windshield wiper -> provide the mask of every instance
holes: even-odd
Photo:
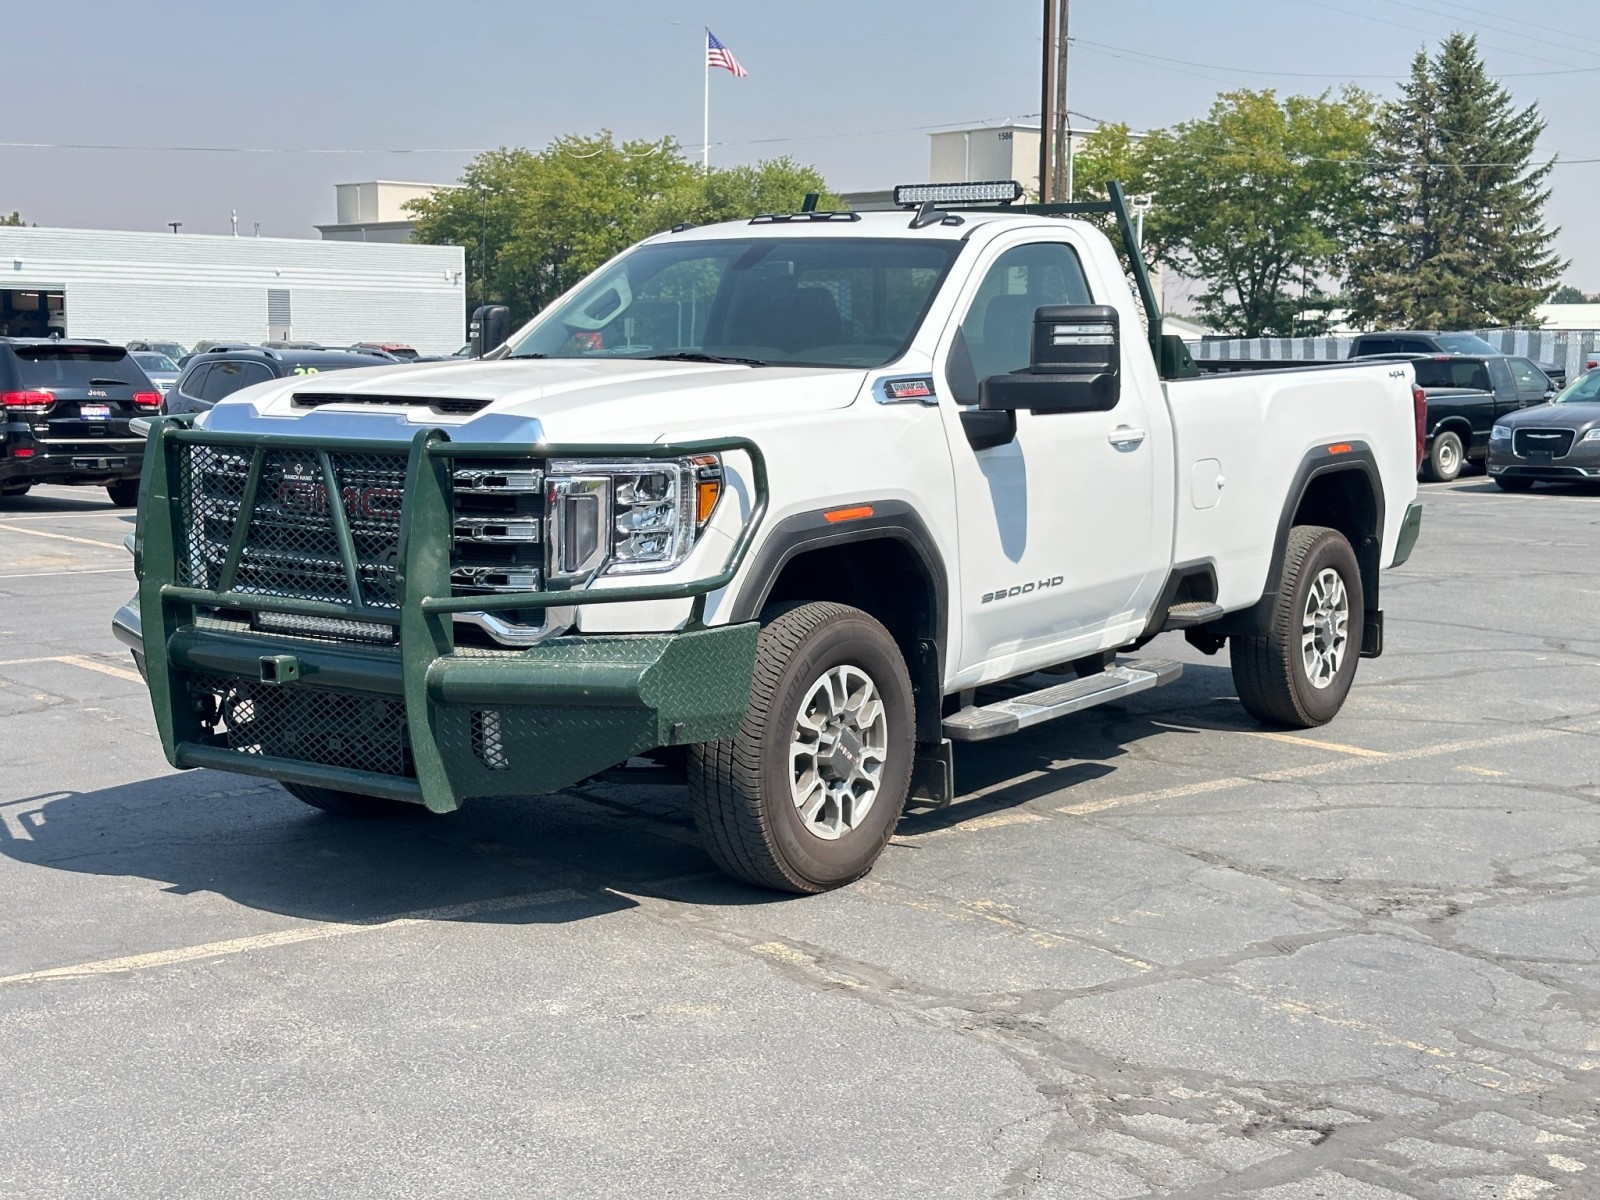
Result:
[[[528,352],[530,353],[512,354],[505,356],[510,359],[545,359],[549,357],[549,354],[534,352]]]
[[[683,351],[664,354],[643,356],[644,359],[658,361],[672,361],[723,364],[744,365],[755,367],[763,367],[767,365],[763,360],[745,357],[715,355],[698,352]]]
[[[88,381],[91,386],[97,385],[131,386],[127,380],[115,378],[105,378],[98,377],[92,378]]]

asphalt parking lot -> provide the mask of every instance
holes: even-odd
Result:
[[[1388,653],[1363,664],[1343,716],[1303,736],[1260,732],[1237,707],[1224,657],[1205,659],[1170,637],[1151,648],[1189,664],[1178,685],[960,753],[956,806],[907,816],[877,871],[859,885],[818,898],[773,897],[727,882],[709,866],[674,790],[585,787],[528,802],[481,803],[450,817],[360,824],[314,813],[268,783],[165,766],[138,678],[107,625],[133,584],[122,540],[132,521],[94,489],[42,488],[0,510],[0,896],[0,1194],[9,1197],[1270,1197],[1274,1200],[1600,1196],[1600,493],[1501,494],[1480,477],[1427,489],[1423,537],[1410,564],[1386,576]]]

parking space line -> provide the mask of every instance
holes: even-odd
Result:
[[[0,580],[51,577],[101,573],[127,573],[133,570],[131,562],[123,566],[106,568],[91,568],[74,570],[5,574],[0,574]]]
[[[558,889],[415,911],[363,923],[328,923],[148,953],[100,960],[0,977],[0,986],[63,979],[80,979],[130,972],[234,955],[273,947],[381,931],[432,922],[454,920],[577,899],[581,894],[571,889]]]
[[[0,522],[0,531],[6,531],[38,537],[84,544],[116,550],[125,550],[124,546],[119,543],[109,543],[98,540],[29,529]]]
[[[1590,721],[1568,728],[1542,727],[1486,738],[1466,739],[1386,753],[1380,760],[1346,758],[1264,772],[1251,776],[1229,776],[1161,789],[1064,805],[1053,810],[1061,814],[1079,816],[1147,803],[1208,793],[1256,784],[1291,781],[1349,770],[1364,765],[1376,765],[1446,756],[1501,746],[1527,743],[1571,734],[1576,735],[1600,729],[1600,722]]]
[[[144,679],[137,671],[100,662],[85,656],[70,655],[58,657],[51,660],[136,683],[143,683]]]
[[[1340,743],[1329,742],[1286,733],[1271,731],[1243,731],[1249,736],[1273,740],[1291,744],[1332,751],[1354,756],[1380,759],[1391,757],[1388,753]]]
[[[5,522],[99,518],[103,518],[116,514],[125,514],[127,510],[104,508],[74,512],[36,513],[9,513],[4,516]]]

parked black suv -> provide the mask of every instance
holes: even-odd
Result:
[[[0,498],[24,495],[35,483],[104,485],[114,505],[136,505],[145,439],[130,434],[129,421],[139,414],[153,415],[160,410],[162,395],[124,347],[83,340],[0,338]]]
[[[392,365],[397,361],[385,355],[326,349],[281,349],[244,345],[222,345],[193,356],[168,394],[165,410],[170,413],[195,413],[207,411],[219,400],[245,387],[283,377],[313,375],[324,371]]]

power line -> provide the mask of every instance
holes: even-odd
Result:
[[[1572,47],[1566,42],[1556,42],[1496,25],[1488,25],[1480,19],[1476,21],[1461,20],[1461,24],[1480,25],[1495,33],[1508,35],[1538,44],[1593,57],[1595,52]],[[1391,4],[1416,11],[1435,18],[1442,18],[1454,22],[1458,20],[1455,14],[1422,7],[1407,0],[1387,0]]]
[[[1430,38],[1439,36],[1436,31],[1340,7],[1327,3],[1323,0],[1299,0],[1300,3],[1342,15],[1393,27],[1421,33]],[[1541,62],[1547,62],[1549,57],[1503,47],[1485,45],[1493,51]]]

